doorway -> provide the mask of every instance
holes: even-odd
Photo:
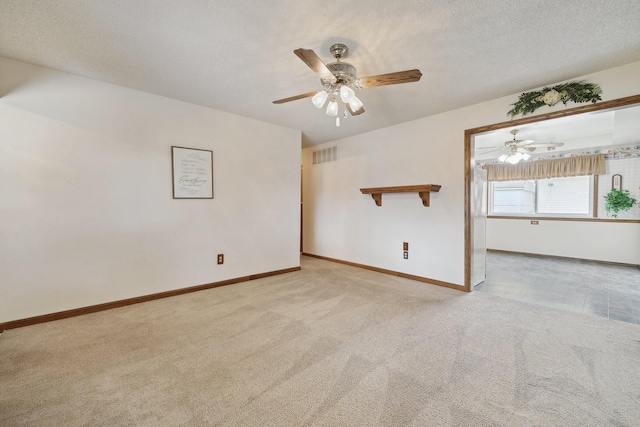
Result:
[[[473,201],[473,190],[476,183],[473,171],[476,163],[475,136],[506,128],[511,128],[562,117],[628,106],[640,102],[639,95],[547,114],[505,122],[465,131],[465,266],[465,282],[468,291],[474,290],[531,303],[578,313],[631,323],[640,324],[640,313],[637,309],[640,304],[640,270],[637,266],[579,259],[533,255],[503,251],[488,251],[486,261],[487,280],[474,288],[473,270],[477,262],[478,233],[477,226],[487,227],[473,220],[479,208]]]
[[[475,137],[494,131],[545,122],[549,120],[578,115],[629,107],[640,103],[640,94],[610,101],[606,101],[552,112],[535,116],[531,116],[500,123],[465,130],[464,144],[465,176],[465,291],[472,291],[475,260],[475,250],[478,245],[476,243],[474,218],[477,214],[473,201],[473,187],[475,183],[474,172],[476,157]]]

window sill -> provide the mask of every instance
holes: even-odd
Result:
[[[530,216],[507,216],[490,215],[486,218],[491,219],[501,219],[524,220],[528,221],[533,220],[542,221],[540,220],[549,221],[566,221],[589,222],[608,222],[631,223],[640,223],[640,219],[628,219],[606,218],[598,218],[560,217],[552,217]]]

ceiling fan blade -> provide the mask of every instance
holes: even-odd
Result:
[[[346,106],[346,108],[352,116],[356,116],[361,114],[365,112],[364,108],[362,107],[361,107],[356,111],[354,112],[348,103],[344,105]]]
[[[273,101],[274,104],[280,104],[305,98],[314,96],[317,92],[313,91],[315,92],[310,92],[303,94],[298,95],[291,97]]]
[[[313,50],[300,48],[295,50],[294,49],[294,53],[322,79],[335,81],[335,77]]]
[[[422,75],[422,73],[417,69],[403,71],[360,78],[355,83],[361,88],[365,88],[397,84],[413,82],[419,81]]]
[[[484,155],[496,152],[505,151],[507,151],[504,147],[502,148],[493,148],[492,150],[479,153],[480,154]]]
[[[476,147],[476,150],[490,150],[499,149],[503,149],[508,148],[503,145],[499,146],[495,146],[485,147]]]
[[[535,143],[527,144],[526,143],[525,147],[560,147],[564,145],[564,143],[562,142],[553,142],[541,143],[537,143],[533,142]]]

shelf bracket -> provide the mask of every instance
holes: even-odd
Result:
[[[419,192],[418,194],[422,201],[423,205],[423,206],[428,207],[430,206],[430,192]]]

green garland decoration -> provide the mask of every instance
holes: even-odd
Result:
[[[521,94],[517,102],[511,105],[515,106],[507,113],[512,118],[518,114],[526,115],[545,105],[552,106],[560,102],[566,105],[570,101],[577,103],[583,103],[588,102],[595,103],[601,99],[602,90],[599,85],[582,81],[576,81],[559,84],[551,87],[546,87],[538,91],[534,91]]]

